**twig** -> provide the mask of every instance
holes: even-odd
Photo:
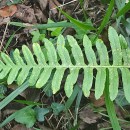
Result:
[[[9,23],[7,22],[3,36],[0,46],[0,51],[1,51],[3,46],[3,42],[4,42],[7,30]]]
[[[77,1],[78,0],[75,0],[68,2],[64,4],[56,7],[56,8],[49,9],[51,10],[55,10],[57,7],[59,7],[59,8],[69,4]]]
[[[58,128],[60,123],[64,116],[62,116],[58,122],[56,128],[57,130]]]

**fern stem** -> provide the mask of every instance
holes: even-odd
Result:
[[[40,69],[43,68],[71,68],[73,69],[77,68],[75,69],[80,68],[78,69],[83,68],[130,68],[130,65],[50,65],[46,64],[48,65],[28,65],[22,66],[18,65],[19,68],[21,68],[25,67],[29,69],[31,68],[35,68],[36,67]],[[8,67],[13,68],[14,66],[9,67],[11,66]]]
[[[106,70],[107,71],[106,75],[107,73],[106,78],[106,84],[104,93],[105,97],[105,101],[107,110],[111,123],[111,124],[113,128],[113,130],[121,130],[121,127],[120,126],[117,118],[116,115],[114,104],[110,99],[109,94],[109,72],[107,68]]]

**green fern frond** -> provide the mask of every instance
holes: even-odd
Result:
[[[121,71],[125,95],[127,100],[130,102],[130,74],[129,70],[130,66],[130,50],[127,45],[127,43],[122,35],[118,36],[117,32],[110,26],[108,32],[110,44],[112,52],[113,61],[112,66],[109,62],[109,58],[107,49],[104,43],[100,39],[96,41],[96,46],[100,61],[100,64],[97,63],[97,59],[94,51],[92,47],[92,44],[88,37],[85,35],[83,39],[83,45],[85,53],[84,55],[83,52],[75,39],[71,36],[67,36],[68,42],[71,48],[72,55],[75,61],[75,65],[71,60],[70,55],[65,45],[65,38],[61,35],[59,36],[57,42],[57,47],[55,48],[53,44],[49,40],[45,39],[44,44],[47,51],[47,57],[48,61],[47,61],[38,43],[33,43],[33,50],[36,60],[32,53],[26,45],[22,45],[22,51],[24,58],[23,60],[18,49],[13,52],[14,62],[6,53],[1,53],[0,70],[0,79],[7,77],[7,83],[10,84],[16,80],[20,86],[27,78],[29,75],[29,80],[30,86],[36,86],[36,88],[40,88],[46,84],[53,70],[55,70],[52,82],[52,89],[54,94],[60,89],[61,83],[66,69],[69,69],[69,73],[67,76],[64,87],[67,97],[70,97],[73,91],[73,87],[77,80],[79,73],[80,69],[83,69],[84,75],[82,86],[83,93],[87,97],[89,96],[93,81],[93,70],[95,69],[97,70],[95,84],[95,95],[96,99],[100,98],[104,91],[106,79],[106,69],[108,69],[109,73],[110,82],[109,87],[110,99],[113,100],[115,99],[118,93],[119,79],[119,69]],[[58,62],[58,55],[60,58],[61,63]],[[88,64],[84,63],[87,58]]]

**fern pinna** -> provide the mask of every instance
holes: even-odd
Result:
[[[53,77],[52,84],[52,90],[54,94],[60,89],[61,82],[64,75],[65,70],[69,68],[69,73],[67,76],[64,87],[67,97],[70,97],[73,91],[73,87],[77,80],[79,74],[79,70],[83,68],[84,76],[82,85],[82,89],[85,96],[89,96],[93,81],[93,70],[96,69],[97,71],[95,81],[95,96],[97,100],[103,93],[105,85],[106,79],[106,68],[109,72],[109,89],[110,99],[113,100],[115,99],[118,93],[119,79],[119,71],[122,76],[122,80],[124,88],[124,92],[127,100],[130,102],[130,74],[129,70],[130,64],[130,50],[127,45],[127,43],[122,35],[118,35],[116,31],[110,26],[108,32],[111,49],[112,51],[113,62],[111,65],[110,63],[107,49],[102,40],[98,39],[96,42],[96,46],[97,50],[100,60],[100,64],[97,64],[97,61],[94,50],[92,48],[92,44],[88,37],[85,35],[83,39],[83,45],[85,53],[84,58],[83,52],[75,39],[71,36],[67,36],[68,42],[71,48],[72,55],[75,61],[75,64],[72,63],[69,52],[65,46],[65,41],[62,35],[59,36],[57,42],[57,47],[55,48],[53,44],[49,40],[45,39],[44,44],[47,51],[47,56],[48,62],[46,62],[45,56],[40,47],[38,43],[33,43],[33,50],[36,60],[31,52],[27,46],[23,44],[22,50],[24,58],[21,57],[18,48],[13,53],[14,61],[5,53],[1,53],[0,70],[1,70],[0,75],[0,79],[7,77],[7,83],[10,84],[16,80],[19,85],[23,83],[27,78],[31,70],[31,73],[29,79],[30,86],[36,86],[36,88],[40,88],[45,85],[49,78],[53,70],[56,69]],[[85,63],[84,60],[85,57],[87,58],[88,64]],[[58,62],[57,55],[59,56],[61,63]]]

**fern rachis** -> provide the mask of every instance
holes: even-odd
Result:
[[[65,41],[63,36],[59,36],[57,42],[57,49],[49,40],[45,39],[44,42],[45,47],[47,50],[47,57],[49,62],[48,64],[39,44],[35,43],[33,45],[33,51],[38,61],[35,60],[33,55],[27,46],[23,45],[22,50],[24,57],[24,61],[20,54],[17,48],[13,53],[14,58],[15,62],[7,55],[5,53],[1,53],[0,70],[1,70],[0,75],[0,80],[7,76],[7,83],[10,84],[16,80],[18,84],[22,84],[26,80],[31,70],[31,74],[29,78],[30,87],[35,85],[38,89],[45,85],[48,80],[49,79],[53,69],[57,69],[56,70],[53,77],[52,84],[52,89],[55,94],[60,88],[61,82],[64,75],[65,70],[69,68],[70,72],[67,77],[64,88],[67,96],[70,97],[73,91],[73,87],[77,80],[79,74],[79,70],[83,68],[84,74],[84,78],[82,86],[82,89],[85,96],[89,96],[93,81],[93,69],[97,70],[95,85],[95,96],[98,100],[103,93],[105,87],[106,77],[106,68],[109,72],[109,83],[110,81],[109,87],[110,99],[113,100],[117,97],[119,82],[118,69],[120,69],[122,74],[122,79],[124,88],[124,92],[127,100],[130,102],[130,94],[129,96],[130,88],[130,74],[129,70],[130,66],[130,50],[127,46],[127,44],[123,36],[118,36],[115,30],[111,26],[109,29],[109,37],[112,53],[113,59],[113,63],[114,64],[110,65],[109,60],[108,53],[107,49],[102,40],[96,40],[96,46],[100,60],[100,66],[97,62],[94,50],[92,48],[92,44],[88,37],[84,35],[83,43],[86,59],[87,57],[88,64],[85,64],[84,60],[84,56],[81,49],[78,44],[76,40],[71,36],[67,37],[69,44],[71,47],[71,51],[75,61],[75,64],[72,63],[69,52],[65,46]],[[60,64],[58,60],[57,56],[58,54],[62,63]]]

